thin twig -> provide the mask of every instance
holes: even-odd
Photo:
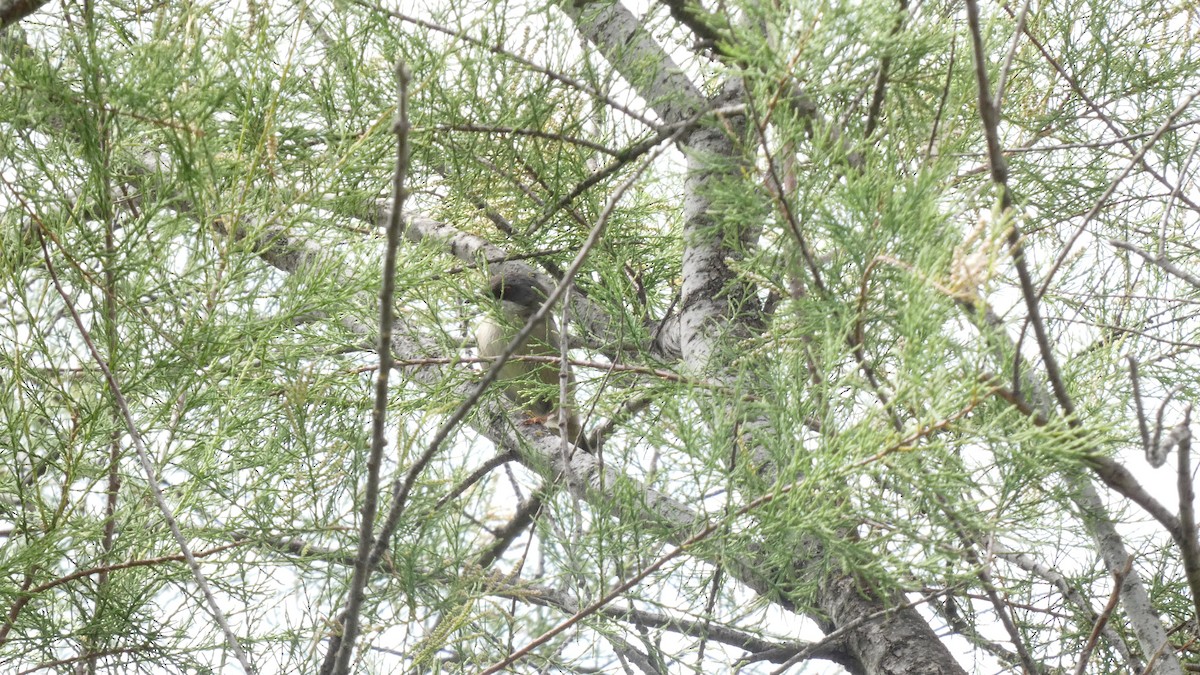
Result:
[[[722,519],[708,524],[698,533],[690,537],[671,551],[661,556],[641,571],[617,586],[597,600],[531,641],[521,648],[512,652],[499,662],[482,671],[481,675],[492,675],[505,669],[551,639],[569,629],[585,618],[600,611],[617,597],[630,589],[696,544],[706,539],[721,528],[726,519]],[[790,492],[801,485],[802,481],[798,481],[755,499],[738,510],[734,517],[739,517]]]
[[[397,253],[402,235],[403,220],[402,213],[406,193],[405,182],[409,160],[408,136],[409,124],[407,115],[409,72],[403,60],[398,60],[395,68],[398,93],[398,103],[393,129],[397,137],[397,157],[393,180],[393,204],[387,229],[382,281],[380,292],[380,320],[378,346],[379,369],[376,374],[372,420],[372,435],[360,519],[360,529],[355,566],[340,623],[343,631],[332,638],[320,672],[324,675],[345,675],[349,670],[349,663],[358,631],[362,604],[365,598],[365,588],[374,564],[375,554],[380,545],[373,537],[383,452],[386,442],[385,426],[388,398],[388,382],[393,359],[391,346]],[[386,547],[386,538],[381,535],[381,542]]]
[[[606,606],[597,612],[606,618],[640,627],[654,628],[693,637],[706,636],[711,640],[735,647],[753,655],[753,661],[769,660],[778,663],[806,648],[812,647],[813,643],[805,641],[786,642],[779,638],[770,638],[732,628],[723,624],[703,622],[685,617],[648,611],[634,606]],[[483,581],[484,588],[488,593],[538,605],[553,607],[572,614],[579,610],[579,604],[563,592],[547,587],[511,581],[494,574]],[[833,657],[827,643],[825,647],[814,650],[814,656]]]
[[[1013,200],[1007,183],[1008,169],[1002,154],[997,127],[999,115],[990,95],[977,0],[967,0],[967,13],[974,55],[980,114],[984,129],[992,180],[1001,191],[1001,213],[1012,214]],[[1022,235],[1014,213],[1014,221],[1008,231],[1008,241],[1012,258],[1017,271],[1030,322],[1033,327],[1051,386],[1060,405],[1067,416],[1072,418],[1075,409],[1067,390],[1038,306],[1040,295],[1035,293],[1022,242]]]
[[[1011,43],[1002,65],[996,88],[993,104],[997,109],[1001,107],[1011,65],[1025,27],[1026,17],[1032,0],[1025,0],[1017,17],[1017,23]]]
[[[543,507],[546,499],[545,490],[550,488],[545,488],[534,491],[528,499],[521,503],[513,517],[502,527],[493,533],[495,540],[483,551],[476,557],[475,564],[479,567],[485,569],[491,566],[495,562],[520,534],[532,524]]]
[[[938,105],[934,118],[926,150],[925,159],[927,163],[933,152],[941,120],[945,110],[953,78],[955,62],[957,39],[957,31],[952,39],[946,71],[946,75]]]
[[[1094,141],[1067,143],[1060,143],[1042,146],[1031,145],[1044,137],[1039,136],[1032,139],[1026,144],[1022,146],[1006,148],[1004,152],[1008,155],[1051,152],[1076,149],[1100,149],[1152,136],[1157,131],[1147,131],[1125,135],[1114,139]],[[1194,125],[1200,124],[1200,118],[1173,123],[1166,131],[1174,131]],[[977,153],[955,153],[954,156],[966,156],[977,155]]]
[[[104,214],[104,242],[105,256],[103,266],[104,286],[103,315],[109,358],[115,358],[119,351],[120,333],[118,327],[116,266],[117,250],[115,235],[116,218],[112,212]],[[107,560],[112,553],[116,535],[116,523],[121,484],[120,465],[122,451],[119,412],[110,408],[108,412],[112,425],[109,441],[109,455],[108,478],[104,511],[104,524],[101,542],[102,559]],[[99,574],[97,580],[97,598],[104,597],[109,593],[109,573],[105,571]],[[102,603],[97,603],[93,609],[93,622],[100,621]],[[88,659],[89,672],[96,672],[98,657]],[[111,194],[113,189],[109,182],[111,175],[105,175],[105,194]],[[104,125],[105,144],[110,143],[108,125]],[[111,208],[110,200],[102,200],[101,208],[107,210]]]
[[[888,54],[881,59],[873,89],[874,89],[865,127],[864,136],[869,139],[875,130],[885,97],[892,57]],[[908,0],[899,0],[900,12],[892,29],[889,34],[889,38],[894,38],[902,30],[908,7]]]
[[[79,570],[24,591],[30,595],[35,595],[82,578],[103,575],[116,571],[141,567],[155,566],[170,562],[178,562],[187,560],[181,553],[146,559],[138,559]],[[195,558],[204,558],[240,546],[254,543],[248,539],[225,544],[209,549],[193,553]]]
[[[896,432],[903,431],[903,423],[882,384],[875,368],[870,362],[865,351],[866,338],[865,325],[867,316],[868,290],[871,276],[877,265],[884,261],[876,257],[867,266],[860,281],[857,308],[853,325],[847,336],[846,340],[855,359],[873,392],[885,408]],[[896,390],[888,383],[889,389]]]
[[[1071,584],[1063,574],[1049,565],[1028,554],[1011,550],[1000,541],[993,538],[990,544],[994,554],[1024,570],[1045,580],[1057,588],[1067,602],[1074,606],[1076,610],[1095,624],[1098,615],[1092,608],[1090,601],[1081,591]],[[1101,626],[1102,635],[1125,660],[1130,670],[1139,671],[1142,665],[1137,655],[1132,653],[1122,636],[1110,625]]]
[[[616,156],[619,152],[599,143],[582,138],[559,133],[552,133],[537,129],[531,129],[506,126],[470,124],[462,123],[458,124],[439,124],[427,128],[431,131],[454,131],[485,134],[490,135],[504,135],[527,136],[569,144],[578,145],[611,156]]]
[[[1168,115],[1166,119],[1134,155],[1119,174],[1111,181],[1106,189],[1084,216],[1072,236],[1068,238],[1059,255],[1046,275],[1036,297],[1042,298],[1051,284],[1056,273],[1066,261],[1074,245],[1092,219],[1100,212],[1120,184],[1142,160],[1146,154],[1168,130],[1177,118],[1185,112],[1200,94],[1200,88],[1189,95]]]
[[[1132,252],[1162,269],[1166,272],[1182,280],[1196,289],[1200,289],[1200,277],[1185,270],[1170,262],[1165,255],[1154,255],[1128,242],[1116,239],[1110,239],[1109,243],[1115,247]]]
[[[1119,602],[1121,584],[1132,569],[1133,555],[1127,559],[1125,567],[1113,573],[1114,585],[1112,591],[1103,611],[1096,619],[1088,639],[1083,648],[1075,670],[1075,675],[1083,675],[1091,654],[1097,646],[1100,636]]]
[[[162,644],[156,640],[151,639],[148,643],[133,647],[126,647],[97,651],[92,651],[72,657],[43,662],[31,668],[15,672],[15,675],[31,675],[39,671],[50,670],[56,673],[73,672],[80,672],[79,667],[87,668],[100,658],[143,653],[153,653],[159,656],[162,652]],[[88,661],[87,665],[79,666],[71,672],[62,667],[83,662]]]
[[[1137,359],[1130,354],[1127,358],[1129,365],[1135,409],[1137,415],[1139,426],[1139,430],[1144,450],[1147,454],[1150,452],[1151,442],[1140,389],[1139,379],[1138,364]]]
[[[811,276],[814,285],[823,295],[828,293],[813,251],[803,234],[801,225],[787,197],[785,184],[778,174],[776,162],[771,151],[764,120],[752,110],[748,117],[753,124],[759,144],[764,154],[766,169],[770,183],[768,190],[787,224],[789,232],[795,240]],[[754,101],[753,93],[747,89],[746,98],[752,106]],[[773,111],[773,107],[767,110],[768,116]]]
[[[1075,414],[1074,405],[1069,395],[1040,314],[1039,305],[1041,294],[1035,291],[1025,256],[1019,225],[1015,217],[1007,239],[1014,264],[1017,270],[1022,294],[1052,390],[1072,430],[1082,426]],[[1003,215],[1011,215],[1013,200],[1007,182],[1008,170],[1001,152],[997,128],[999,115],[988,93],[987,66],[985,60],[979,10],[977,0],[966,0],[967,15],[973,47],[980,112],[984,128],[992,179],[1003,191],[1000,198]],[[1161,624],[1150,610],[1149,598],[1138,577],[1134,575],[1122,594],[1136,635],[1144,650],[1151,650],[1163,641]],[[1091,519],[1091,525],[1108,569],[1113,571],[1124,562],[1124,545],[1111,523],[1100,517]],[[1087,480],[1071,480],[1076,491],[1075,500],[1092,508],[1104,509],[1099,497]],[[1173,652],[1167,652],[1164,657],[1177,665]],[[1100,474],[1099,466],[1107,457],[1099,457],[1094,468]],[[1053,276],[1053,272],[1046,277],[1046,288]],[[1155,135],[1145,148],[1152,146]],[[1092,211],[1098,211],[1099,204]]]
[[[553,69],[538,65],[499,45],[469,36],[465,33],[402,13],[365,0],[351,0],[352,2],[373,12],[383,13],[399,20],[450,36],[477,47],[505,57],[553,80],[601,100],[610,107],[623,113],[649,127],[657,129],[659,125],[638,112],[612,98],[601,91],[583,82],[568,77]]]
[[[572,384],[572,371],[568,362],[569,342],[568,330],[569,322],[569,307],[574,286],[573,281],[567,287],[563,297],[563,306],[559,324],[558,385],[558,409],[556,413],[560,442],[560,449],[564,467],[568,465],[578,439],[572,437],[570,418],[577,415]]]
[[[1025,33],[1033,45],[1038,49],[1042,56],[1051,66],[1069,85],[1073,94],[1081,100],[1091,109],[1092,113],[1114,133],[1119,135],[1118,141],[1122,141],[1126,138],[1112,120],[1082,87],[1069,71],[1058,62],[1042,42],[1033,35],[1026,23]],[[1158,182],[1174,191],[1175,186],[1168,182],[1164,177],[1142,158],[1139,162],[1143,170],[1152,176]],[[1193,210],[1200,211],[1200,206],[1183,195],[1179,198]],[[1012,15],[1012,8],[1005,4],[1001,4],[1002,9]],[[1161,135],[1161,129],[1153,131],[1153,135]],[[1130,152],[1134,152],[1132,145],[1125,145]],[[1176,125],[1172,125],[1167,130],[1173,129]]]
[[[1038,667],[1028,650],[1016,625],[1011,615],[1011,609],[1000,597],[992,580],[991,576],[985,568],[981,567],[977,575],[986,595],[1002,625],[1016,649],[1018,658],[1023,668],[1026,673],[1037,673],[1044,672],[1043,668]]]
[[[575,187],[547,209],[526,228],[525,235],[530,236],[534,234],[557,213],[591,188],[615,174],[644,155],[660,147],[665,140],[678,138],[683,132],[692,128],[707,114],[724,112],[723,108],[715,110],[704,110],[681,123],[661,126],[656,133],[642,141],[622,150],[615,155],[613,160],[578,183]]]
[[[439,510],[452,500],[464,493],[471,487],[494,469],[517,458],[516,452],[509,451],[497,455],[486,461],[437,501],[430,511],[435,512]]]
[[[80,315],[65,290],[56,271],[47,245],[39,230],[38,237],[46,267],[57,293],[62,299],[92,358],[101,370],[109,387],[111,396],[119,411],[147,479],[147,485],[182,554],[187,562],[193,577],[205,598],[208,609],[221,630],[227,643],[245,672],[250,674],[255,671],[221,609],[210,587],[159,486],[159,478],[118,381],[96,346]]]
[[[1180,177],[1166,203],[1161,220],[1157,254],[1161,258],[1165,258],[1165,250],[1168,224],[1177,201],[1181,199],[1183,187],[1191,164],[1200,148],[1200,138],[1192,143],[1192,147],[1180,168],[1178,173]]]

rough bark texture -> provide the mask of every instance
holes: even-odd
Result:
[[[11,26],[33,13],[46,3],[45,0],[0,0],[0,35],[4,32]]]
[[[903,608],[853,629],[842,641],[862,672],[872,675],[909,675],[919,673],[934,675],[956,674],[965,672],[953,658],[927,623],[915,609]],[[850,575],[832,575],[826,579],[818,598],[819,607],[827,614],[833,627],[849,625],[874,615],[889,605],[896,606],[905,602],[898,598],[887,605],[868,595]]]

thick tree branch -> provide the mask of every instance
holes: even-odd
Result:
[[[0,37],[11,27],[46,4],[47,0],[0,0]]]
[[[561,6],[581,33],[596,47],[652,108],[662,122],[669,125],[681,123],[693,117],[706,106],[705,97],[692,83],[684,72],[653,38],[638,19],[619,2],[573,2],[569,0]],[[689,137],[686,133],[679,141],[685,145],[689,144]]]

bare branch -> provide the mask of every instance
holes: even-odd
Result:
[[[1200,534],[1198,534],[1195,513],[1195,495],[1191,465],[1191,448],[1190,417],[1192,406],[1188,405],[1183,419],[1172,431],[1170,436],[1177,441],[1178,449],[1177,489],[1179,501],[1179,517],[1181,525],[1182,537],[1179,543],[1184,570],[1191,593],[1194,616],[1200,618]]]
[[[387,229],[382,280],[379,293],[380,315],[378,342],[379,369],[376,374],[371,443],[367,464],[367,475],[362,497],[359,538],[354,571],[347,594],[345,607],[339,619],[342,631],[331,639],[321,670],[322,675],[345,675],[349,669],[350,658],[358,635],[360,614],[367,582],[389,540],[390,531],[384,525],[377,540],[374,533],[383,451],[386,445],[386,420],[389,378],[392,368],[392,338],[397,251],[401,241],[403,204],[407,195],[405,183],[409,162],[408,83],[412,77],[403,61],[397,61],[396,68],[398,103],[393,130],[397,137],[397,155],[393,179],[393,194],[392,217]]]
[[[118,381],[96,346],[83,320],[60,281],[45,240],[39,231],[39,239],[45,265],[55,289],[63,301],[93,360],[101,370],[130,437],[147,480],[147,487],[151,492],[158,507],[188,565],[193,578],[202,592],[211,615],[220,628],[229,647],[246,673],[255,672],[247,656],[227,620],[174,516],[171,506],[167,503],[159,484],[159,478]],[[0,632],[0,644],[4,636]]]
[[[1132,569],[1133,557],[1129,556],[1125,567],[1114,573],[1114,583],[1112,591],[1104,609],[1096,619],[1088,639],[1083,648],[1075,670],[1075,675],[1083,675],[1091,654],[1097,645],[1100,636],[1117,606],[1120,595],[1120,588],[1125,577]]]
[[[1132,252],[1162,269],[1166,272],[1180,279],[1196,289],[1200,289],[1200,277],[1185,270],[1172,263],[1162,254],[1154,255],[1128,242],[1116,239],[1110,239],[1109,243],[1115,247]]]

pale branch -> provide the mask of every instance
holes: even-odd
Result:
[[[593,44],[664,122],[671,124],[685,120],[707,105],[705,96],[650,33],[639,19],[619,2],[596,2],[588,0],[567,0],[560,7],[574,22],[578,31]],[[820,116],[816,104],[795,83],[789,82],[781,85],[781,94],[787,107],[800,118],[816,118]],[[711,47],[720,55],[729,59],[732,71],[749,70],[755,75],[764,75],[758,67],[735,55],[723,54],[719,39]],[[834,125],[826,125],[830,129],[831,141],[845,143],[840,128]],[[862,155],[848,151],[847,163],[853,167],[862,167]],[[691,146],[693,141],[686,135],[679,140],[683,146]],[[682,7],[684,12],[695,11],[695,7]],[[725,31],[731,30],[726,19]],[[681,4],[687,0],[670,0]],[[690,27],[694,20],[685,23]]]
[[[1000,541],[992,540],[990,546],[995,555],[1052,584],[1059,591],[1063,598],[1085,616],[1093,626],[1100,626],[1101,633],[1106,640],[1122,657],[1134,672],[1140,672],[1143,668],[1143,664],[1129,649],[1125,641],[1108,622],[1100,623],[1098,613],[1094,611],[1089,601],[1079,590],[1069,583],[1067,579],[1061,572],[1038,560],[1028,553],[1021,553],[1010,549]]]
[[[1192,599],[1194,616],[1200,618],[1200,536],[1197,531],[1195,508],[1195,492],[1191,464],[1191,445],[1190,418],[1192,407],[1188,405],[1184,414],[1184,418],[1172,431],[1170,435],[1177,440],[1177,473],[1176,478],[1182,539],[1178,540],[1185,574]]]
[[[1179,267],[1173,263],[1164,255],[1154,255],[1128,242],[1116,239],[1110,239],[1109,243],[1114,247],[1131,252],[1141,257],[1145,260],[1157,266],[1169,274],[1176,277],[1190,285],[1195,289],[1200,290],[1200,277]]]
[[[670,313],[665,318],[646,324],[646,331],[652,336],[648,343],[640,345],[629,345],[627,335],[622,332],[621,325],[601,307],[580,293],[573,293],[569,308],[570,323],[580,328],[587,346],[612,356],[625,352],[637,352],[650,353],[665,361],[674,361],[681,356],[680,318],[678,313]],[[479,236],[469,233],[420,213],[407,213],[405,219],[405,237],[413,243],[436,242],[449,254],[471,265],[477,264],[480,259],[496,263],[515,263],[519,258]],[[527,265],[522,265],[521,270],[532,274],[547,288],[553,287],[556,280]],[[390,211],[386,203],[380,203],[374,217],[377,223],[386,223],[390,216]],[[311,246],[306,249],[301,260],[314,260],[323,255],[319,247]],[[279,237],[287,237],[282,228],[277,227],[272,230]],[[294,271],[298,265],[288,264],[284,271]]]
[[[603,638],[613,648],[614,652],[623,662],[627,661],[637,666],[641,672],[647,675],[666,675],[665,671],[658,667],[656,656],[648,653],[644,654],[622,637],[606,633]],[[629,672],[628,665],[625,672]]]
[[[705,97],[670,56],[653,38],[638,18],[619,2],[588,2],[580,0],[569,0],[561,4],[561,9],[573,20],[580,33],[597,48],[666,124],[675,124],[691,118],[706,106]],[[689,141],[685,136],[681,141],[686,145]]]

